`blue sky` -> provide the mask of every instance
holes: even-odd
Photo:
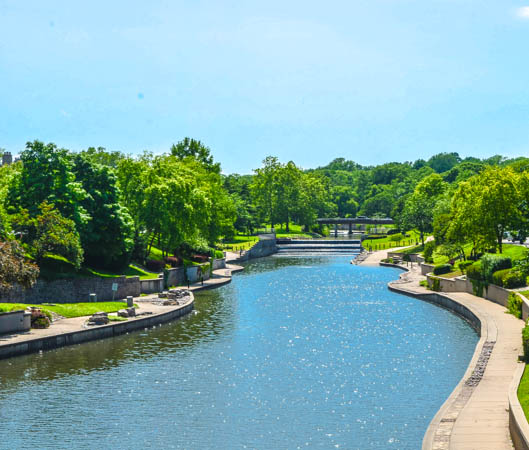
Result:
[[[225,172],[250,173],[269,154],[307,168],[325,164],[336,157],[344,157],[365,164],[412,160],[444,151],[457,151],[463,156],[528,155],[529,140],[529,1],[390,0],[340,1],[148,1],[0,1],[0,146],[17,154],[28,140],[38,139],[77,151],[96,145],[129,153],[168,151],[171,144],[189,135],[209,145]]]

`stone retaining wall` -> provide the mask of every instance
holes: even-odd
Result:
[[[16,286],[4,292],[0,295],[0,302],[7,302],[30,303],[38,304],[47,302],[60,303],[89,302],[89,294],[96,293],[98,301],[110,301],[113,299],[123,299],[129,296],[138,297],[141,292],[140,277],[132,277],[128,278],[122,276],[111,278],[87,278],[65,279],[50,281],[39,279],[32,288],[24,289],[20,286]],[[118,289],[113,296],[112,285],[117,282]]]

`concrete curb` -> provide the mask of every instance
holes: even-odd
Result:
[[[518,366],[509,389],[509,429],[514,446],[516,450],[529,450],[529,425],[526,418],[518,398],[517,391],[525,368],[525,364],[521,363]]]
[[[52,336],[38,337],[15,343],[0,345],[0,359],[62,347],[104,338],[113,337],[133,331],[151,327],[174,320],[192,311],[194,307],[194,295],[190,292],[191,296],[189,301],[184,305],[172,309],[168,311],[122,322],[113,323],[71,332],[61,333]]]

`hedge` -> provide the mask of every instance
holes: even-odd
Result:
[[[526,286],[526,276],[522,273],[516,270],[512,270],[504,276],[503,281],[503,287],[509,289],[513,289]]]
[[[433,270],[434,275],[439,275],[448,273],[452,271],[453,269],[451,265],[449,264],[440,264],[436,266],[435,266]]]
[[[466,270],[466,274],[467,278],[475,280],[482,280],[481,263],[481,261],[477,261],[467,267]]]
[[[512,270],[513,269],[503,269],[497,271],[493,273],[492,278],[492,283],[498,286],[503,287],[504,285],[504,280],[505,276],[509,274]]]
[[[461,261],[458,263],[458,267],[459,269],[462,273],[466,273],[466,269],[471,265],[474,264],[474,261],[464,260],[466,261]]]
[[[508,269],[512,267],[512,262],[511,258],[505,256],[490,254],[485,254],[481,259],[481,278],[486,281],[492,282],[492,277],[494,272],[504,269]]]

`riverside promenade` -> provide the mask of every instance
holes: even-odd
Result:
[[[86,325],[89,316],[84,316],[72,318],[63,318],[56,320],[47,329],[32,329],[27,332],[0,335],[0,359],[80,343],[114,336],[136,330],[152,327],[162,323],[174,320],[192,311],[194,304],[194,297],[192,293],[197,291],[219,287],[231,282],[232,274],[244,270],[241,266],[228,264],[225,269],[214,270],[211,278],[202,283],[198,282],[190,285],[188,289],[182,286],[181,289],[192,291],[188,301],[179,305],[162,305],[157,302],[159,294],[154,294],[134,298],[134,303],[138,305],[136,309],[137,316],[129,318],[125,321],[111,322],[105,325],[91,326]]]
[[[524,322],[507,313],[504,307],[488,300],[465,293],[442,293],[442,295],[469,309],[481,321],[481,335],[472,359],[463,378],[432,420],[423,440],[423,450],[442,450],[446,449],[463,450],[501,450],[513,448],[509,430],[509,390],[515,373],[519,367],[518,356],[522,353],[521,342],[521,332]],[[419,264],[414,264],[401,274],[400,279],[389,284],[389,288],[400,293],[417,297],[433,293],[418,284],[426,278],[420,274]],[[361,265],[379,265],[382,259],[386,257],[386,250],[370,253]]]

